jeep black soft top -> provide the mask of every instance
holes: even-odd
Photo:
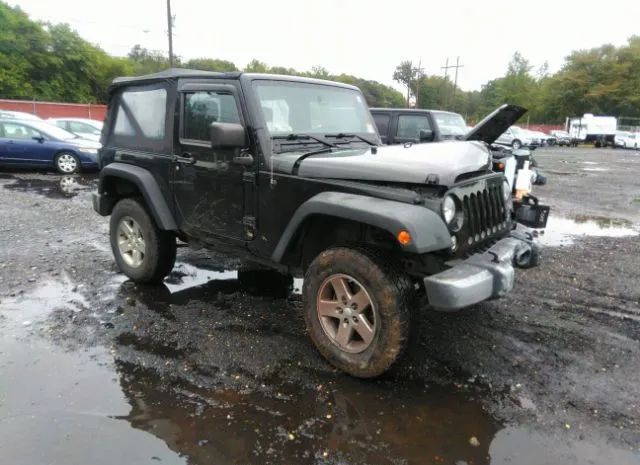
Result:
[[[508,185],[502,175],[491,172],[491,157],[485,143],[464,141],[441,144],[383,146],[361,91],[349,85],[308,78],[242,73],[213,73],[189,70],[169,70],[154,75],[116,79],[110,89],[110,99],[100,155],[101,171],[98,192],[94,194],[94,208],[100,215],[110,215],[111,246],[118,266],[129,278],[141,282],[159,282],[171,271],[176,257],[176,238],[196,247],[212,248],[273,269],[282,274],[304,276],[303,301],[308,332],[321,353],[336,366],[358,377],[376,376],[389,368],[402,352],[408,337],[411,312],[419,311],[414,300],[416,291],[425,292],[432,309],[454,310],[506,294],[513,286],[514,264],[525,267],[537,264],[538,248],[531,235],[516,229]]]

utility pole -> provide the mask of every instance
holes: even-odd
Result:
[[[453,99],[455,103],[455,98],[457,87],[458,73],[458,69],[464,66],[462,65],[460,65],[459,62],[460,57],[458,56],[456,59],[455,72],[455,76],[453,92]]]
[[[444,82],[443,86],[445,87],[445,94],[444,105],[446,109],[448,102],[448,92],[446,92],[446,84],[448,81],[448,69],[455,68],[455,77],[453,93],[453,97],[455,97],[456,87],[457,85],[458,69],[464,66],[459,64],[459,56],[456,60],[456,65],[449,65],[449,59],[447,56],[446,62],[444,67],[441,67],[441,69],[444,69]]]
[[[444,99],[443,99],[445,110],[447,106],[447,97],[446,86],[448,79],[448,70],[450,67],[448,63],[449,63],[449,58],[447,57],[446,59],[445,66],[440,68],[445,70],[444,71],[444,75],[443,88],[442,92],[444,97]]]
[[[424,70],[421,66],[421,60],[420,58],[419,63],[419,64],[416,70],[416,99],[415,108],[418,108],[419,99],[421,82],[422,78],[424,75]]]
[[[171,0],[167,0],[167,10],[168,32],[169,58],[170,67],[173,68],[174,64],[173,46],[172,29],[173,24],[173,20],[171,12]]]

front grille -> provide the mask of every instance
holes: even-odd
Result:
[[[464,195],[462,201],[464,217],[464,223],[467,227],[467,241],[469,245],[480,241],[504,229],[507,225],[506,212],[504,206],[504,200],[502,189],[502,185],[494,185],[470,194]]]

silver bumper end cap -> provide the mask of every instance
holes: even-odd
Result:
[[[519,237],[507,237],[494,244],[488,251],[474,255],[449,269],[431,276],[424,278],[424,284],[430,305],[436,310],[451,311],[457,310],[486,300],[505,296],[513,287],[514,281],[514,264],[520,266],[534,255],[539,256],[539,248],[538,244]]]

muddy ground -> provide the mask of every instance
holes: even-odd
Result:
[[[550,183],[535,190],[553,208],[548,230],[541,239],[548,244],[541,267],[518,272],[515,292],[506,298],[450,315],[416,308],[416,330],[405,359],[387,375],[378,381],[359,381],[336,372],[315,352],[305,333],[299,292],[284,297],[238,280],[235,260],[180,248],[176,268],[162,287],[137,287],[116,271],[109,247],[107,220],[94,214],[89,200],[96,176],[61,177],[55,174],[4,170],[0,176],[0,462],[15,465],[60,464],[266,464],[584,464],[640,464],[640,166],[640,154],[632,151],[590,149],[540,149],[536,156]]]

